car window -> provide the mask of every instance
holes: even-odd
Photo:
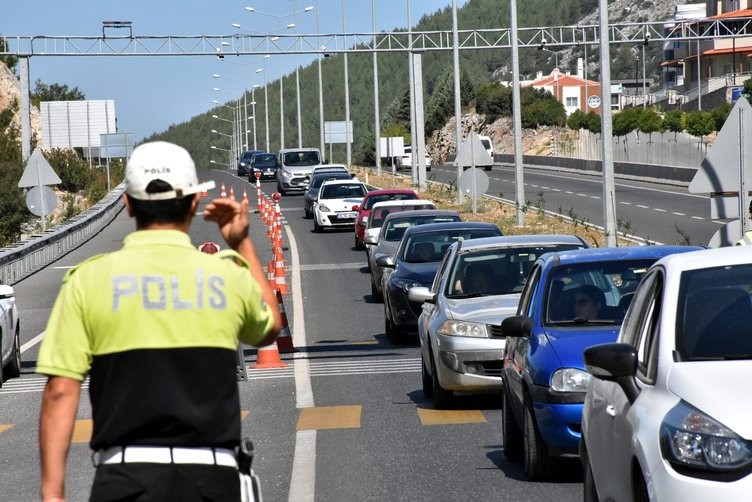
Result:
[[[384,202],[394,200],[398,201],[401,200],[412,200],[417,199],[417,194],[401,193],[396,194],[379,194],[368,197],[364,204],[364,209],[371,209],[373,205],[380,202]]]
[[[276,156],[273,154],[257,154],[252,157],[252,162],[255,163],[274,163],[276,160]]]
[[[459,215],[423,215],[425,216],[414,217],[396,218],[389,221],[386,228],[382,232],[384,239],[392,242],[401,240],[406,229],[416,225],[447,222],[460,221]]]
[[[631,303],[631,309],[622,326],[623,340],[635,346],[638,354],[638,376],[648,384],[654,381],[657,368],[656,361],[654,360],[657,341],[661,306],[662,285],[663,283],[662,272],[656,269],[651,272],[643,279],[641,288],[634,294],[634,298]]]
[[[338,199],[362,197],[367,193],[363,184],[335,184],[333,185],[329,185],[323,186],[320,199]]]
[[[283,155],[283,164],[290,166],[306,166],[317,165],[321,163],[318,151],[296,151],[294,152],[285,152]]]
[[[332,173],[333,174],[318,174],[313,177],[310,184],[310,188],[318,188],[326,181],[342,179],[349,179],[350,177],[349,175],[345,175]]]
[[[410,263],[415,263],[436,262],[442,259],[447,249],[455,242],[461,239],[470,239],[496,236],[500,235],[500,232],[492,229],[458,229],[456,230],[443,230],[439,232],[423,233],[414,234],[406,238],[401,245],[400,256],[403,261]]]
[[[523,288],[518,306],[517,315],[523,315],[532,316],[534,304],[533,300],[540,285],[541,279],[541,264],[534,264],[532,269]]]
[[[440,265],[434,278],[431,288],[432,293],[436,293],[439,292],[442,278],[444,275],[444,271],[449,265],[453,261],[450,257],[451,253],[445,253],[443,257]]]
[[[573,323],[585,325],[592,322],[620,325],[627,308],[632,299],[633,283],[637,283],[655,260],[640,259],[599,262],[590,262],[559,266],[552,268],[548,276],[548,300],[542,313],[545,324]]]
[[[752,335],[750,331],[752,324],[752,301],[749,294],[752,289],[752,264],[727,266],[686,271],[681,274],[677,303],[675,335],[676,350],[681,361],[711,360],[720,359],[752,359]]]
[[[382,226],[385,219],[391,213],[395,213],[404,211],[424,209],[434,209],[435,207],[432,202],[425,202],[427,203],[413,206],[390,206],[374,209],[369,216],[368,228],[377,227]]]

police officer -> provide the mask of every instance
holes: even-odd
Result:
[[[41,407],[39,434],[42,475],[42,496],[45,501],[64,501],[65,464],[79,401],[81,383],[88,374],[93,424],[91,443],[96,472],[91,492],[92,501],[115,500],[240,500],[240,487],[234,448],[239,444],[241,432],[239,391],[236,381],[237,340],[257,346],[273,343],[281,325],[275,294],[269,286],[249,236],[248,203],[218,198],[204,207],[204,219],[215,222],[229,249],[213,254],[202,253],[191,245],[188,230],[199,205],[200,193],[214,183],[198,184],[193,160],[184,148],[165,142],[151,142],[135,148],[126,167],[124,200],[128,214],[135,219],[136,231],[126,236],[122,250],[92,257],[67,272],[52,311],[38,358],[37,372],[48,376]]]
[[[735,245],[738,246],[748,245],[752,245],[752,230],[748,230],[742,237],[741,239],[737,241]],[[752,220],[752,201],[750,201],[749,212],[749,216]]]

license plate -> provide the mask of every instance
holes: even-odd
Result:
[[[354,212],[346,212],[344,213],[338,213],[336,217],[338,218],[336,219],[352,219],[356,217],[358,213]]]

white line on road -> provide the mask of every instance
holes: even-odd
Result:
[[[677,212],[672,212],[673,215],[680,216],[686,216],[686,214],[685,213]]]
[[[668,212],[664,209],[658,208],[653,208],[655,211],[660,212]]]
[[[365,266],[361,261],[356,263],[325,264],[315,264],[299,265],[300,271],[332,270],[339,269],[359,269]]]
[[[636,206],[643,209],[650,209],[650,207],[645,205],[637,204]]]
[[[43,340],[45,332],[41,333],[22,345],[21,345],[20,349],[22,354],[26,351],[38,344]]]

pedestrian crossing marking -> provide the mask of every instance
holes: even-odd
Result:
[[[311,430],[334,429],[361,428],[361,419],[362,405],[351,405],[349,406],[326,406],[305,408],[301,409],[297,425],[296,430]]]
[[[91,440],[93,427],[93,423],[91,419],[82,419],[80,420],[76,420],[71,441],[73,443],[87,443]]]
[[[448,425],[474,423],[486,423],[487,421],[481,410],[440,410],[424,408],[418,408],[417,412],[422,425]]]
[[[0,424],[0,433],[1,433],[13,427],[15,425],[11,424]]]

